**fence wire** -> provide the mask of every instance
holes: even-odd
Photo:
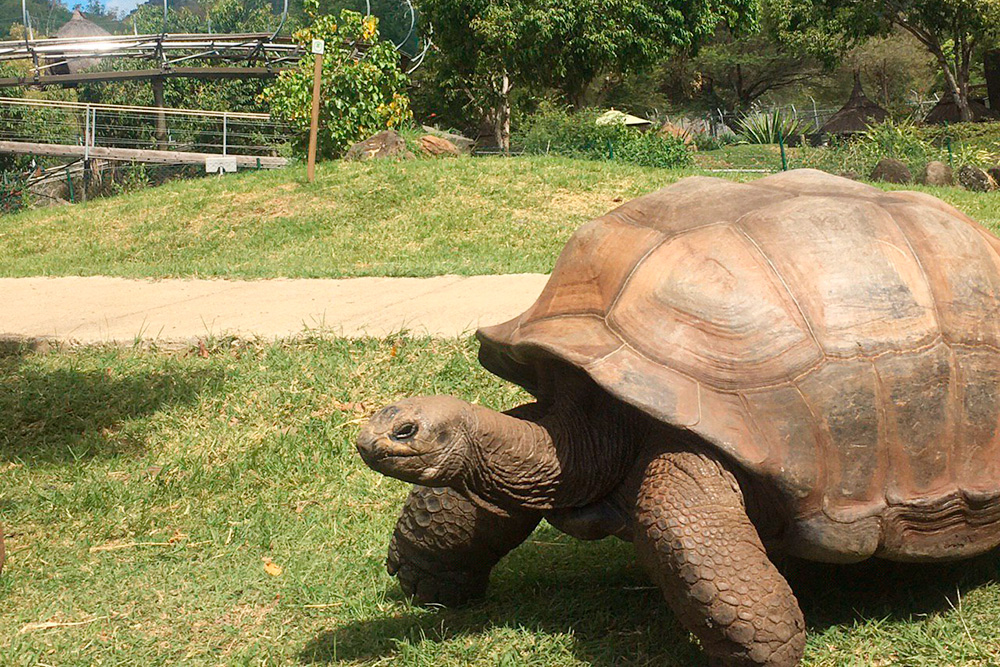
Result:
[[[292,125],[263,114],[221,112],[53,102],[0,97],[0,140],[19,142],[81,146],[159,150],[228,155],[271,156],[287,155],[295,133]]]

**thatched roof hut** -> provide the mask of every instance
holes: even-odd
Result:
[[[861,85],[859,73],[855,72],[853,90],[847,103],[827,121],[819,131],[819,134],[834,135],[845,135],[865,131],[868,126],[885,121],[889,116],[888,112],[871,100],[864,93]]]
[[[55,34],[55,38],[70,38],[103,37],[109,36],[110,33],[86,18],[79,9],[75,9],[70,20],[61,27]],[[67,58],[67,63],[58,65],[51,70],[53,74],[65,74],[74,73],[97,66],[100,62],[100,58]]]
[[[955,123],[962,122],[958,106],[954,102],[951,95],[944,95],[931,110],[924,119],[924,123],[935,124]],[[969,99],[969,107],[972,117],[970,122],[983,122],[1000,119],[1000,112],[989,108],[981,100]]]
[[[649,129],[652,125],[652,121],[629,114],[613,109],[611,109],[598,117],[595,121],[597,125],[607,125],[622,124],[629,127],[634,127],[640,129]]]

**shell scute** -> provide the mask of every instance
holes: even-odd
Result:
[[[744,387],[749,373],[762,385],[777,382],[818,362],[823,354],[810,336],[793,302],[756,252],[737,231],[726,225],[694,230],[670,240],[653,250],[635,269],[617,301],[606,316],[610,326],[644,356],[714,387]]]
[[[526,313],[523,319],[529,321],[570,314],[595,314],[604,317],[636,264],[647,253],[662,241],[662,235],[651,229],[622,222],[612,216],[606,216],[584,226],[574,234],[562,252],[553,270],[553,275],[536,302]],[[613,257],[616,261],[598,262],[593,260],[600,257]]]
[[[918,261],[892,216],[869,199],[849,200],[806,196],[749,213],[738,224],[770,260],[792,292],[813,333],[828,354],[835,357],[869,356],[895,349],[911,349],[928,344],[939,334],[932,293]]]
[[[997,481],[1000,477],[1000,402],[997,397],[1000,386],[1000,354],[989,348],[976,348],[956,347],[954,351],[956,369],[959,380],[959,419],[956,425],[956,439],[959,445],[954,453],[955,478],[964,493],[971,495],[997,493]]]
[[[880,460],[883,453],[880,414],[878,378],[871,362],[862,358],[828,364],[795,383],[819,421],[820,437],[817,443],[803,442],[800,447],[821,446],[824,454],[822,464],[826,468],[825,487],[823,491],[823,512],[838,521],[851,521],[877,512],[883,500],[882,479],[886,469]]]
[[[887,472],[885,495],[889,504],[898,504],[916,496],[942,496],[956,492],[952,463],[955,440],[955,412],[953,401],[957,387],[953,386],[951,350],[941,343],[920,354],[886,355],[874,361],[882,395],[884,433],[882,446],[885,450]]]
[[[769,456],[760,466],[786,494],[802,503],[819,507],[822,499],[819,490],[824,488],[823,448],[814,444],[821,441],[820,425],[798,388],[790,383],[762,390],[744,392],[742,396],[759,437],[759,441],[766,444]]]
[[[936,304],[942,334],[947,342],[974,345],[983,343],[1000,347],[1000,265],[1000,256],[985,243],[977,227],[950,213],[949,208],[929,207],[921,201],[908,199],[900,203],[890,203],[886,207],[908,238],[914,251],[920,259]],[[993,270],[983,271],[984,266]]]

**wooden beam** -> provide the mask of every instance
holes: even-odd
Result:
[[[274,77],[287,68],[245,67],[176,67],[178,68],[127,71],[83,72],[74,74],[44,75],[37,78],[30,76],[0,78],[0,88],[5,87],[41,85],[68,85],[100,82],[146,80],[161,78],[185,78],[208,79],[241,78],[241,79]]]
[[[138,162],[154,164],[181,164],[204,165],[206,159],[223,157],[219,154],[198,153],[175,151],[96,147],[91,147],[88,152],[89,158],[129,162]],[[85,154],[85,146],[6,141],[0,141],[0,153],[73,158],[83,158]],[[230,154],[224,157],[236,159],[237,165],[244,168],[279,168],[289,165],[289,159],[280,157],[239,155]]]

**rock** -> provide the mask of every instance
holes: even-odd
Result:
[[[958,169],[958,180],[960,184],[968,190],[980,192],[987,192],[996,189],[997,183],[986,171],[978,167],[970,165],[965,165]]]
[[[396,158],[409,159],[415,157],[406,147],[405,141],[399,134],[391,130],[386,130],[355,144],[350,148],[345,156],[346,160],[362,161],[372,159]]]
[[[452,143],[461,153],[471,155],[475,146],[475,140],[456,133],[444,131],[431,126],[424,125],[422,128],[426,133],[445,139]]]
[[[998,185],[1000,188],[1000,165],[998,165],[987,169],[987,172],[993,179]]]
[[[889,158],[884,158],[877,163],[869,178],[874,181],[883,181],[891,183],[901,184],[910,183],[912,180],[912,174],[906,165],[897,159]]]
[[[696,150],[695,142],[691,132],[687,129],[678,126],[668,121],[659,127],[659,133],[664,136],[672,136],[682,141],[688,147]]]
[[[925,166],[918,179],[919,184],[934,186],[950,186],[954,184],[953,172],[950,166],[940,161],[931,161]]]
[[[421,150],[429,155],[437,157],[456,157],[460,155],[459,149],[449,140],[432,134],[428,134],[420,137],[419,142]]]

